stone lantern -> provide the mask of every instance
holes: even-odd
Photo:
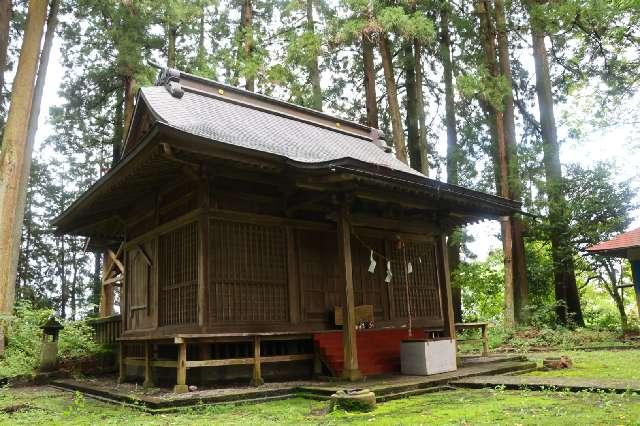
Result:
[[[43,336],[41,356],[40,371],[46,372],[55,370],[57,366],[58,340],[59,332],[64,328],[60,322],[52,315],[44,324],[39,327],[43,330]]]

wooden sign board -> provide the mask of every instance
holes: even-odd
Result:
[[[373,322],[374,318],[373,305],[360,305],[355,307],[355,321],[357,325],[363,322]],[[335,325],[343,325],[343,314],[341,306],[334,306],[334,319]]]

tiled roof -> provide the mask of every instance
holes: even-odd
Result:
[[[212,95],[186,89],[182,98],[174,97],[163,86],[153,86],[140,89],[143,99],[160,120],[171,126],[192,134],[219,142],[280,156],[302,163],[320,163],[349,158],[403,172],[423,176],[398,159],[391,153],[386,152],[372,140],[335,129],[276,113],[255,108]]]
[[[640,247],[640,228],[639,228],[620,234],[612,239],[585,249],[590,252],[600,252],[617,251],[636,247]]]

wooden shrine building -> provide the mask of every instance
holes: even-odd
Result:
[[[414,336],[455,337],[445,237],[454,227],[486,219],[497,219],[519,211],[517,202],[429,179],[396,159],[378,130],[264,96],[174,70],[163,70],[156,86],[141,88],[121,160],[54,221],[58,232],[89,237],[93,247],[108,249],[102,290],[109,305],[113,287],[119,288],[121,320],[121,378],[144,375],[147,385],[151,380],[173,382],[177,391],[185,391],[189,382],[272,379],[309,376],[312,372],[337,375],[353,380],[363,375],[399,371],[399,342],[408,337],[409,321]],[[372,257],[377,264],[369,273]]]

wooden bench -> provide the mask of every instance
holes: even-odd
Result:
[[[488,334],[487,332],[489,324],[488,322],[475,322],[471,323],[455,323],[455,327],[456,331],[461,331],[467,329],[480,329],[482,338],[476,339],[466,339],[456,340],[456,346],[458,342],[483,342],[483,347],[482,356],[484,357],[488,356],[489,352],[488,343]]]

